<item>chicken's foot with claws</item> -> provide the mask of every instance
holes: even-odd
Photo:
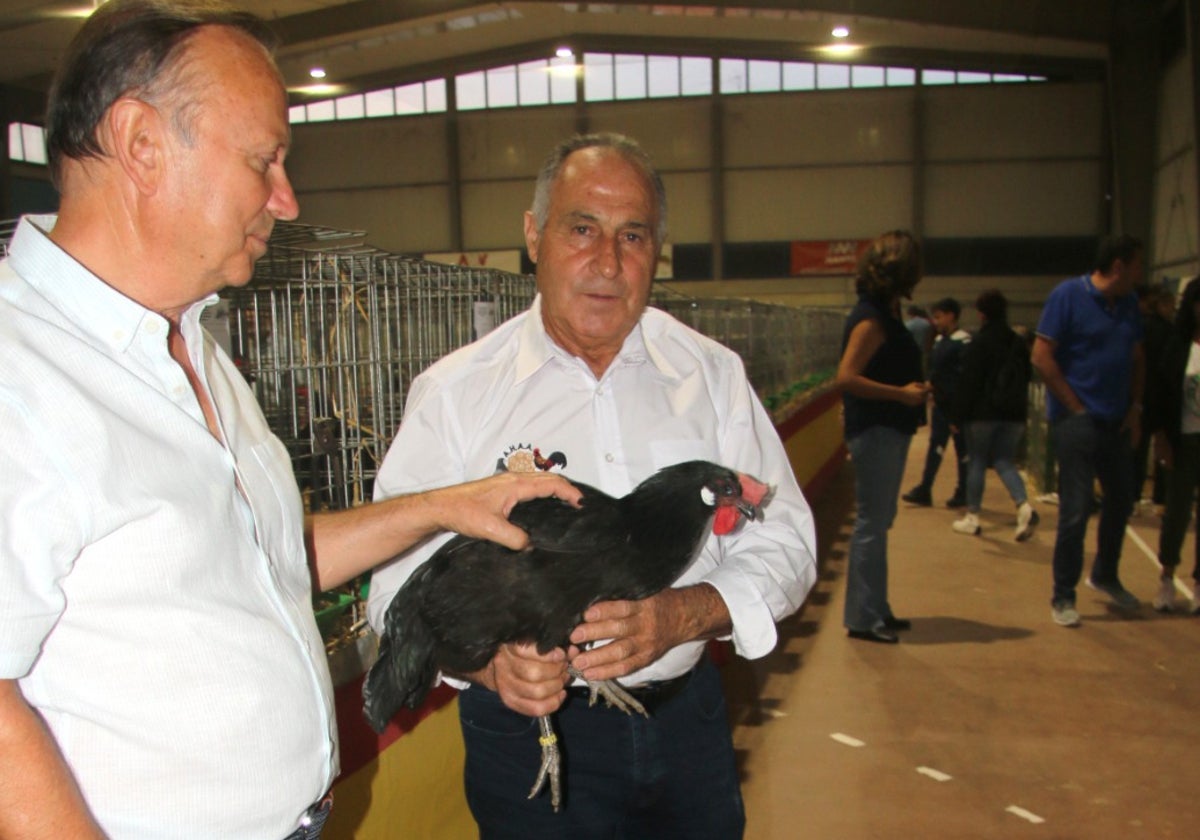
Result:
[[[641,703],[615,680],[604,680],[592,681],[588,679],[572,665],[568,665],[568,671],[574,678],[582,680],[586,683],[589,689],[589,707],[594,706],[598,697],[603,697],[609,707],[618,709],[628,714],[638,713],[645,717],[649,716]]]
[[[527,798],[531,799],[538,795],[548,779],[550,783],[551,804],[554,812],[558,813],[561,802],[561,756],[558,746],[558,740],[551,723],[549,716],[538,716],[539,740],[542,750],[542,761],[533,786]]]
[[[552,809],[557,813],[561,804],[561,754],[558,747],[558,740],[549,717],[541,715],[538,719],[539,731],[539,741],[542,751],[542,759],[537,776],[528,796],[529,800],[536,797],[549,780]],[[637,713],[649,717],[644,706],[615,680],[588,681],[574,666],[568,665],[568,670],[572,677],[585,681],[589,689],[589,707],[595,705],[598,697],[603,697],[608,706],[629,714]]]

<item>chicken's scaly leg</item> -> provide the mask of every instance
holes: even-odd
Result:
[[[556,736],[549,716],[539,716],[538,721],[540,735],[539,740],[542,750],[542,762],[528,798],[532,799],[540,792],[549,777],[552,809],[557,813],[561,803],[561,759]]]
[[[539,716],[538,720],[539,730],[539,740],[542,750],[542,759],[537,776],[528,796],[529,800],[538,795],[549,778],[552,808],[557,814],[561,803],[561,756],[558,746],[558,741],[549,716]],[[589,706],[595,705],[597,697],[603,697],[608,705],[627,714],[638,713],[645,717],[649,716],[643,705],[615,680],[589,681],[574,666],[568,665],[568,671],[574,678],[583,680],[590,689]]]

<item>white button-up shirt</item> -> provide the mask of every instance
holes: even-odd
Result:
[[[384,498],[484,477],[503,467],[539,459],[554,470],[619,498],[658,469],[686,460],[705,459],[753,476],[776,487],[762,522],[748,523],[732,536],[711,537],[675,586],[707,582],[719,592],[732,615],[734,649],[748,659],[766,655],[777,642],[775,622],[795,611],[816,581],[815,538],[811,512],[796,483],[784,449],[771,422],[751,388],[738,355],[653,308],[647,310],[599,381],[584,362],[560,349],[544,332],[539,297],[528,310],[473,344],[441,359],[413,382],[403,422],[376,478],[375,497]],[[405,579],[445,541],[435,539],[373,573],[368,609],[371,625],[379,632],[388,604]],[[621,679],[628,686],[675,677],[689,670],[703,654],[703,641],[681,645],[650,666]]]
[[[45,719],[99,824],[115,840],[213,837],[258,839],[282,837],[294,829],[303,811],[329,787],[337,769],[332,694],[324,648],[314,621],[302,530],[303,510],[287,453],[268,426],[240,372],[198,324],[205,301],[187,310],[180,323],[191,359],[217,413],[223,443],[213,437],[185,374],[167,353],[168,322],[100,281],[45,237],[54,217],[23,219],[0,271],[0,510],[0,678],[17,680],[24,697]]]

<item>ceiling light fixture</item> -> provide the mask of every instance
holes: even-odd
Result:
[[[567,46],[561,46],[557,48],[555,53],[558,58],[569,58],[573,56],[573,50]]]
[[[316,79],[324,79],[327,74],[323,67],[312,67],[309,72],[310,77]]]
[[[848,38],[850,32],[847,26],[836,26],[832,31],[832,36],[836,38]]]
[[[346,92],[346,86],[337,84],[325,83],[315,83],[317,84],[304,85],[289,87],[287,92],[310,97],[328,97],[341,95]]]
[[[863,49],[859,45],[848,43],[836,43],[816,48],[821,52],[831,57],[847,57],[858,54]]]

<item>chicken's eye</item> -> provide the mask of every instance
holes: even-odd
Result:
[[[702,486],[700,491],[701,499],[706,506],[715,506],[716,500],[716,495],[708,486]]]

